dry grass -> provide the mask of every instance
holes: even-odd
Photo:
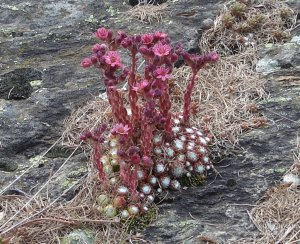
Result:
[[[160,22],[163,20],[165,13],[166,15],[166,10],[168,5],[165,3],[163,4],[157,5],[149,4],[141,5],[137,5],[128,11],[126,13],[126,18],[130,18],[131,19],[140,21],[149,24],[156,22]]]
[[[256,74],[248,63],[255,62],[255,52],[251,49],[246,52],[232,56],[222,58],[216,64],[201,71],[200,70],[199,79],[194,87],[192,105],[193,111],[192,124],[200,127],[206,125],[213,134],[216,140],[225,139],[232,143],[236,143],[242,131],[260,126],[258,122],[260,115],[256,112],[260,111],[255,102],[262,99],[267,95],[263,89],[265,81]],[[186,66],[175,70],[176,83],[175,81],[172,86],[172,102],[174,111],[180,111],[183,107],[183,103],[182,98],[186,85],[189,81],[190,71]]]
[[[97,197],[104,191],[99,184],[96,175],[90,173],[84,181],[75,197],[70,202],[58,202],[54,203],[45,197],[37,197],[27,205],[29,198],[24,196],[0,196],[0,207],[4,210],[2,218],[0,218],[1,230],[3,240],[9,240],[9,243],[27,243],[38,244],[45,243],[50,244],[55,243],[59,243],[60,238],[64,236],[75,228],[87,229],[92,232],[96,239],[96,243],[125,243],[126,241],[138,239],[142,241],[142,236],[133,236],[127,228],[133,219],[126,220],[128,222],[121,222],[119,218],[109,219],[105,218],[97,209]],[[6,222],[19,211],[19,215],[7,223]],[[11,230],[7,231],[11,226],[15,226]]]
[[[96,98],[89,102],[84,106],[76,110],[64,121],[65,129],[62,135],[62,144],[66,146],[73,147],[80,145],[79,137],[81,136],[83,132],[97,126],[102,123],[112,123],[112,116],[110,107],[107,99],[100,98]]]
[[[279,0],[265,0],[263,1],[250,1],[253,3],[246,5],[245,11],[234,11],[237,7],[238,1],[234,1],[227,5],[225,5],[219,16],[215,19],[214,27],[204,32],[199,44],[202,51],[207,51],[216,50],[224,56],[235,54],[245,50],[249,45],[256,46],[267,43],[283,42],[288,40],[290,37],[290,32],[295,24],[296,22],[296,13],[281,1]]]
[[[261,202],[255,207],[252,210],[250,215],[252,220],[260,232],[260,238],[255,242],[259,244],[274,243],[278,244],[283,243],[287,244],[298,243],[300,242],[300,192],[299,185],[295,184],[295,180],[290,183],[284,182],[282,184],[269,189],[263,197]],[[292,174],[300,179],[300,142],[298,137],[297,153],[296,151],[294,163],[286,174]]]

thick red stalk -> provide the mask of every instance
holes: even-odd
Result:
[[[163,92],[162,96],[161,96],[159,101],[160,103],[160,111],[163,116],[166,120],[164,125],[165,131],[168,137],[171,137],[172,133],[171,121],[172,115],[170,111],[171,107],[171,104],[169,92],[169,88],[168,84],[166,84],[166,88]]]
[[[130,166],[124,162],[125,163],[121,163],[120,166],[120,177],[122,181],[122,183],[126,185],[127,186],[131,185],[130,184],[130,174],[129,176],[128,171],[130,171]]]
[[[101,158],[100,147],[100,146],[98,142],[94,142],[93,155],[93,159],[95,163],[95,165],[98,171],[98,174],[100,182],[105,182],[105,175],[103,169],[103,165],[100,159]]]
[[[138,99],[138,95],[137,94],[133,89],[136,79],[136,64],[137,60],[136,55],[136,51],[132,51],[131,56],[132,54],[132,62],[131,69],[128,81],[129,87],[129,100],[132,114],[131,121],[133,128],[133,130],[136,126],[136,124],[139,120],[140,119],[139,114],[139,109],[137,103]]]
[[[143,151],[143,155],[146,156],[151,156],[151,153],[153,149],[153,138],[154,130],[153,125],[149,123],[145,115],[144,114],[141,123],[141,146]]]
[[[130,176],[130,185],[129,187],[132,195],[131,196],[134,201],[137,197],[137,192],[138,194],[137,190],[138,182],[137,171],[135,167],[134,169],[129,172]]]
[[[190,82],[187,86],[184,96],[184,105],[183,116],[183,120],[184,124],[190,123],[189,122],[191,106],[191,99],[192,93],[195,83],[197,73],[196,71],[192,71],[192,77]]]
[[[118,123],[123,123],[121,124],[127,125],[131,128],[132,127],[131,125],[127,111],[123,103],[122,99],[119,94],[119,93],[115,87],[108,87],[107,90],[108,99],[112,109],[113,114]]]

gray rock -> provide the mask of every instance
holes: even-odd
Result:
[[[201,26],[203,30],[206,30],[211,28],[212,26],[213,28],[214,22],[215,21],[210,18],[206,18],[208,19],[203,20]]]
[[[95,242],[94,238],[91,233],[87,230],[76,229],[71,232],[59,242],[62,244],[94,244]]]
[[[284,45],[274,44],[268,44],[266,45],[265,56],[261,59],[258,62],[256,66],[256,71],[265,74],[269,74],[278,71],[282,69],[290,69],[294,67],[299,67],[300,65],[300,44],[297,43],[293,41],[293,42],[282,44]]]
[[[12,172],[16,170],[17,170],[18,166],[18,164],[16,162],[12,161],[10,161],[0,160],[0,170],[7,172]]]
[[[294,36],[291,40],[292,43],[296,43],[296,44],[300,45],[300,36]]]

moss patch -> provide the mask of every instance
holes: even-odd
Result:
[[[148,211],[144,214],[133,218],[128,222],[128,230],[132,230],[134,231],[141,230],[145,228],[152,222],[156,219],[158,214],[156,209],[155,206],[151,206]]]

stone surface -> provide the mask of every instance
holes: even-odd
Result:
[[[256,68],[257,71],[262,73],[265,74],[269,74],[275,71],[278,71],[282,69],[288,69],[293,68],[298,66],[299,68],[300,52],[300,44],[295,41],[295,37],[294,36],[293,42],[286,43],[282,45],[278,44],[267,44],[264,51],[263,52],[265,53],[263,58],[258,61]]]
[[[86,230],[76,229],[71,232],[59,242],[62,244],[94,244],[95,242],[94,238],[93,237],[90,232]]]

